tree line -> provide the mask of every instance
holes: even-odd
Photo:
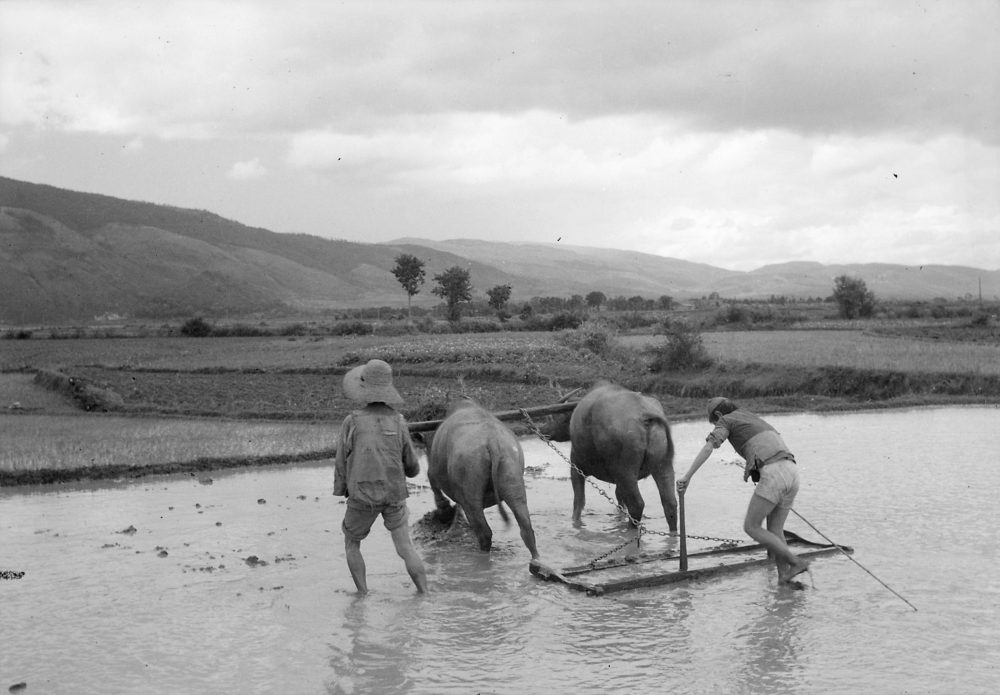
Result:
[[[653,300],[638,296],[609,298],[601,291],[592,291],[585,296],[573,294],[570,298],[552,297],[536,297],[531,304],[526,304],[521,310],[522,317],[533,312],[548,313],[581,311],[586,308],[600,310],[602,306],[613,311],[638,311],[669,310],[675,306],[674,298],[665,295]],[[454,322],[461,318],[463,304],[471,302],[473,288],[469,271],[456,264],[431,278],[436,284],[430,291],[445,302],[447,319]],[[849,319],[873,316],[876,304],[876,298],[862,279],[842,275],[835,278],[831,300],[837,304],[839,316]],[[408,319],[412,321],[412,298],[419,293],[426,280],[425,262],[412,254],[401,254],[396,257],[392,272],[406,293]],[[486,293],[488,306],[495,311],[501,322],[509,319],[508,306],[512,291],[511,284],[501,284],[488,289]],[[721,300],[716,292],[713,297]]]
[[[585,296],[576,294],[568,298],[558,297],[535,297],[521,308],[521,313],[554,313],[562,311],[599,310],[603,307],[615,311],[635,311],[668,310],[675,305],[674,298],[665,295],[653,300],[638,295],[630,297],[609,297],[599,291],[592,291]],[[471,302],[473,288],[469,271],[456,265],[432,277],[435,284],[431,290],[432,294],[441,297],[446,306],[446,314],[450,321],[460,320],[463,304]],[[396,257],[392,272],[406,293],[408,318],[412,319],[412,298],[419,293],[426,280],[425,262],[410,254],[401,254]],[[495,311],[502,322],[512,315],[507,311],[513,287],[509,284],[500,284],[486,290],[487,305]]]

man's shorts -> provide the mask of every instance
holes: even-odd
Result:
[[[372,526],[380,514],[383,518],[385,527],[391,532],[408,523],[408,510],[405,502],[401,503],[376,506],[366,505],[353,506],[349,499],[342,525],[343,534],[350,540],[361,541],[365,539],[369,533]]]
[[[784,459],[767,464],[759,468],[760,480],[757,484],[754,493],[783,509],[791,509],[799,489],[799,477],[796,464],[792,460]]]

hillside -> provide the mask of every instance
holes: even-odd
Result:
[[[391,244],[405,243],[441,251],[446,250],[468,259],[495,266],[518,278],[522,285],[536,278],[545,278],[545,286],[563,288],[559,290],[533,293],[563,296],[575,294],[585,295],[597,289],[608,296],[628,296],[639,295],[650,298],[666,295],[677,297],[700,296],[711,292],[701,292],[699,288],[727,278],[738,277],[746,274],[701,264],[637,252],[556,244],[523,244],[464,239],[441,241],[408,238],[395,240]]]
[[[511,284],[513,301],[523,301],[534,296],[566,296],[598,290],[609,296],[671,296],[680,299],[718,293],[724,297],[827,296],[837,274],[862,277],[878,297],[925,299],[978,294],[980,280],[984,297],[1000,296],[1000,272],[940,265],[916,268],[894,265],[831,266],[809,263],[788,263],[744,273],[643,253],[552,244],[521,244],[462,239],[441,242],[409,237],[384,244],[368,244],[297,234],[281,234],[228,220],[212,213],[73,191],[0,177],[0,322],[10,324],[87,321],[106,315],[151,319],[197,315],[243,317],[258,315],[319,312],[358,306],[405,306],[407,297],[390,271],[399,253],[411,253],[426,262],[427,283],[413,303],[430,307],[440,301],[430,292],[433,276],[456,264],[469,269],[476,297],[497,284]]]

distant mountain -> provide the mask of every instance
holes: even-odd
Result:
[[[497,284],[511,284],[513,301],[523,301],[533,296],[567,296],[598,290],[609,296],[670,296],[680,299],[719,293],[722,297],[828,296],[835,275],[846,274],[863,278],[878,298],[924,298],[977,295],[980,280],[984,297],[1000,296],[1000,272],[947,266],[915,268],[893,265],[826,266],[810,262],[769,266],[747,273],[641,253],[553,244],[517,244],[463,239],[441,242],[406,237],[386,244],[366,244],[249,227],[207,212],[78,192],[0,177],[0,323],[82,322],[109,315],[150,319],[199,315],[243,317],[328,311],[359,306],[406,306],[406,295],[391,272],[398,254],[407,252],[424,260],[428,280],[413,303],[428,306],[440,302],[431,292],[433,276],[456,264],[469,270],[476,297]]]
[[[514,288],[541,284],[539,290],[528,294],[561,296],[584,295],[597,289],[609,297],[639,295],[654,299],[660,296],[687,297],[701,294],[691,288],[744,274],[707,265],[636,252],[557,244],[493,242],[470,239],[435,241],[424,239],[406,238],[394,240],[390,244],[405,244],[454,253],[465,258],[497,267],[518,280]]]

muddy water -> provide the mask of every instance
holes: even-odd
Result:
[[[469,538],[433,539],[415,524],[434,593],[416,596],[384,530],[378,525],[364,545],[372,594],[358,600],[343,560],[340,500],[330,497],[331,471],[321,466],[154,478],[134,482],[0,490],[0,569],[24,571],[23,579],[0,581],[0,618],[6,636],[0,654],[0,688],[26,682],[25,693],[522,693],[602,692],[851,693],[994,692],[1000,682],[1000,592],[996,495],[1000,487],[1000,409],[948,408],[825,416],[806,415],[771,418],[799,456],[804,485],[796,509],[826,535],[856,548],[855,558],[920,609],[915,612],[852,562],[838,556],[814,562],[815,588],[797,592],[780,588],[765,568],[683,585],[592,597],[532,577],[517,532],[489,513],[496,535],[493,553],[480,553]],[[555,565],[591,560],[629,537],[611,504],[590,487],[583,526],[570,524],[571,495],[565,459],[538,442],[527,442],[529,499],[541,551]],[[741,514],[748,495],[728,444],[700,471],[686,497],[689,534],[740,539]],[[707,426],[683,422],[673,429],[682,471],[701,445]],[[434,507],[429,489],[417,488],[409,501],[414,521]],[[666,529],[651,485],[643,486],[651,530]],[[645,552],[671,547],[676,540],[652,533],[643,541]],[[793,515],[788,528],[818,541],[816,533]],[[711,542],[691,539],[691,551]]]

